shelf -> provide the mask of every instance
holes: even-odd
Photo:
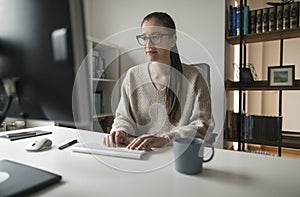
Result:
[[[254,144],[262,145],[273,146],[279,146],[282,144],[279,142],[267,140],[250,139],[241,139],[242,144],[243,143]],[[233,142],[237,142],[239,140],[235,139],[224,139],[227,141]]]
[[[300,80],[295,80],[295,85],[293,86],[280,87],[274,86],[270,86],[268,85],[268,81],[256,81],[253,83],[244,83],[227,80],[225,83],[225,86],[226,90],[240,90],[238,89],[245,90],[300,90]]]
[[[104,118],[111,117],[114,115],[112,114],[101,114],[93,116],[93,119],[99,119]]]
[[[244,39],[245,43],[256,43],[260,42],[273,41],[282,39],[286,39],[299,38],[300,36],[300,27],[296,27],[298,28],[282,30],[267,32],[251,34],[244,35]],[[241,43],[240,42],[240,37],[238,36],[227,36],[226,38],[227,42],[233,45]]]
[[[300,132],[294,132],[282,131],[282,146],[284,147],[291,148],[300,149]]]
[[[114,79],[100,78],[91,78],[91,80],[101,82],[116,82],[116,80]]]
[[[241,139],[241,143],[254,144],[270,146],[279,146],[287,148],[300,149],[300,138],[298,137],[288,137],[282,136],[282,141],[281,143],[279,142],[263,140],[255,140],[245,139]],[[225,141],[233,142],[237,142],[239,140],[235,139],[225,139]]]

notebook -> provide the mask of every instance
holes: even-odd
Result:
[[[128,158],[135,159],[142,159],[143,155],[144,155],[148,152],[144,150],[132,150],[128,149],[125,147],[109,147],[99,144],[86,144],[84,145],[80,144],[75,146],[74,146],[71,148],[73,152],[85,153],[89,154],[93,154],[109,156],[116,157]]]
[[[1,135],[0,136],[2,138],[8,139],[12,141],[21,139],[33,137],[49,134],[53,133],[49,131],[37,130],[33,130],[35,131],[30,131],[22,132],[12,133]]]
[[[0,160],[0,196],[25,196],[31,194],[51,185],[58,183],[62,177],[56,174],[36,168],[19,163],[8,160]]]

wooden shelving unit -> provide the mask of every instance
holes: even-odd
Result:
[[[241,29],[241,36],[229,36],[227,31],[226,40],[228,44],[235,45],[239,44],[240,50],[240,55],[239,67],[241,70],[242,65],[246,65],[246,45],[252,43],[258,43],[272,41],[280,41],[280,66],[283,66],[283,41],[287,39],[300,38],[300,27],[282,30],[273,31],[251,34],[243,35],[243,30]],[[236,90],[239,91],[239,114],[241,115],[242,111],[245,111],[244,107],[241,103],[245,103],[245,91],[279,91],[279,112],[278,116],[282,116],[282,91],[296,90],[300,90],[300,80],[295,80],[294,86],[279,86],[281,87],[269,86],[268,81],[264,80],[256,81],[252,83],[247,83],[238,81],[234,81],[226,80],[225,83],[225,87],[227,91],[232,91]],[[239,130],[237,137],[233,138],[225,139],[226,141],[239,142],[239,150],[244,150],[244,144],[255,144],[273,146],[278,146],[278,155],[281,156],[281,147],[296,148],[300,148],[300,136],[286,135],[281,131],[281,138],[277,141],[262,140],[252,139],[243,139],[241,134],[242,128],[241,118],[238,126]],[[247,0],[240,0],[240,5],[247,4]],[[299,140],[296,144],[295,140]],[[244,25],[241,23],[241,27]]]

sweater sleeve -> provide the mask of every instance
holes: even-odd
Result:
[[[119,103],[115,113],[115,116],[111,131],[109,132],[118,131],[123,131],[131,135],[134,135],[135,131],[135,123],[131,115],[130,111],[130,107],[129,88],[129,78],[127,74],[121,86],[121,95]]]
[[[193,101],[191,111],[189,112],[190,116],[183,125],[175,127],[169,132],[167,132],[163,135],[167,135],[171,139],[182,137],[198,137],[206,140],[210,138],[212,132],[215,126],[215,122],[212,114],[211,103],[210,91],[208,85],[204,79],[200,78],[194,85],[194,90],[195,94],[189,95],[190,96],[195,97],[190,100]]]

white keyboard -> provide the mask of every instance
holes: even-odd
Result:
[[[80,144],[79,145],[73,146],[71,148],[73,152],[77,152],[84,153],[101,155],[117,157],[129,158],[136,159],[141,159],[142,157],[147,151],[143,150],[132,150],[128,149],[125,147],[109,147],[99,144],[83,144],[85,145]]]

